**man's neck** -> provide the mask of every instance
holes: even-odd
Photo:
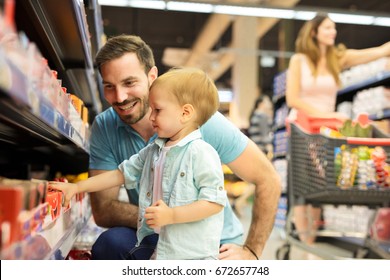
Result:
[[[135,124],[131,125],[131,126],[134,130],[140,134],[140,135],[144,140],[147,143],[150,139],[155,133],[151,124],[151,123],[147,117],[144,117],[143,119],[139,121]]]

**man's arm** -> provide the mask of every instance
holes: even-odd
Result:
[[[118,200],[118,198],[120,187],[115,187],[106,190],[92,193],[90,193],[92,213],[95,221],[98,226],[109,228],[109,227],[120,226],[125,226],[135,228],[137,227],[138,206],[133,205],[128,202],[122,202]],[[90,170],[89,175],[90,177],[106,172],[105,170]]]
[[[255,259],[255,257],[248,247],[260,258],[266,242],[273,228],[278,202],[281,192],[281,185],[279,176],[271,163],[253,141],[249,140],[247,146],[241,155],[228,165],[231,170],[244,181],[255,184],[254,202],[252,212],[252,219],[247,238],[243,248],[233,244],[225,244],[221,246],[220,259]]]

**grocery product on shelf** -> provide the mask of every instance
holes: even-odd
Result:
[[[70,207],[62,208],[62,193],[54,190],[48,189],[48,181],[32,179],[33,180],[23,180],[11,179],[0,177],[0,230],[1,234],[0,251],[0,259],[32,259],[65,258],[70,246],[66,245],[64,250],[61,250],[63,236],[72,236],[71,243],[75,241],[77,235],[88,220],[91,215],[89,208],[89,203],[88,196],[83,195],[73,200]],[[55,255],[59,249],[61,257]],[[28,251],[33,247],[38,251]]]

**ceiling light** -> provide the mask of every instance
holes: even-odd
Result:
[[[390,18],[386,17],[377,17],[374,19],[374,23],[375,25],[384,26],[390,27]]]
[[[156,0],[98,0],[100,5],[119,6],[138,8],[171,10],[176,11],[191,12],[214,13],[244,16],[267,17],[283,19],[309,20],[313,18],[317,12],[317,10],[307,8],[299,8],[297,7],[292,9],[260,6],[240,5],[237,4],[223,5],[214,4],[214,2],[206,3],[208,2],[182,1]],[[371,13],[359,14],[346,12],[341,14],[341,10],[323,10],[323,12],[328,12],[330,18],[337,23],[372,25],[386,26],[390,27],[390,16],[387,14],[380,15],[376,13]]]
[[[120,7],[127,6],[128,2],[127,0],[112,0],[114,1],[108,0],[98,0],[98,2],[100,5],[109,6],[118,6]]]
[[[220,103],[228,103],[232,101],[233,99],[233,92],[229,89],[218,89],[219,99]]]
[[[166,8],[167,10],[180,11],[188,11],[204,13],[212,13],[213,11],[213,5],[210,4],[196,3],[179,2],[175,1],[170,1],[166,3]]]
[[[294,15],[294,11],[290,10],[285,9],[285,10],[270,8],[263,8],[249,7],[237,6],[221,5],[217,5],[213,8],[215,13],[224,14],[236,15],[245,16],[268,17],[291,19],[292,19]]]
[[[374,18],[373,16],[359,15],[346,14],[338,13],[329,13],[329,16],[334,22],[339,23],[356,23],[364,25],[370,25],[374,23]]]
[[[154,9],[158,9],[162,10],[166,9],[166,5],[165,1],[159,0],[98,0],[98,1],[100,5],[111,6],[115,6],[130,7],[137,8]]]
[[[294,19],[307,21],[308,20],[313,19],[316,14],[316,12],[312,11],[295,11]]]
[[[260,59],[260,63],[261,67],[266,68],[270,68],[275,66],[276,61],[275,57],[271,56],[262,56]]]

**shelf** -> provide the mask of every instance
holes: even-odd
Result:
[[[390,109],[385,109],[375,114],[370,115],[369,118],[372,120],[378,120],[389,119],[390,117]]]
[[[51,220],[51,216],[47,215],[40,231],[34,233],[33,235],[22,241],[14,244],[0,253],[2,259],[25,260],[61,260],[66,258],[72,247],[78,235],[86,224],[91,216],[91,211],[89,205],[89,196],[86,195],[81,201],[72,200],[72,207],[65,211],[61,210],[61,214],[54,220]]]
[[[68,92],[75,94],[81,98],[89,109],[93,117],[102,110],[102,107],[94,72],[92,47],[89,32],[86,28],[90,26],[86,21],[83,1],[75,0],[61,0],[57,1],[47,0],[28,0],[24,1],[16,1],[16,11],[15,13],[18,29],[25,32],[30,40],[37,44],[44,57],[49,60],[50,67],[58,72],[58,77],[63,80],[63,86],[67,87]],[[94,46],[98,48],[101,39],[94,37]],[[94,28],[100,32],[101,28]],[[96,19],[94,22],[99,23]]]
[[[284,95],[280,95],[276,96],[273,96],[273,100],[272,101],[274,105],[275,110],[282,106],[286,101],[286,96]]]
[[[9,72],[10,82],[6,89],[0,88],[0,142],[2,143],[0,151],[0,160],[2,163],[2,172],[5,172],[6,166],[11,166],[10,162],[19,163],[20,167],[16,168],[21,172],[26,162],[35,163],[46,161],[46,163],[58,168],[64,172],[68,171],[72,174],[85,172],[88,168],[88,163],[89,145],[87,139],[81,136],[80,132],[73,127],[71,123],[62,116],[43,96],[44,95],[37,92],[28,91],[27,79],[21,71],[9,61],[5,64],[6,59],[3,60],[3,74]],[[60,156],[61,160],[57,160]]]
[[[60,131],[48,124],[39,117],[32,113],[28,107],[17,102],[0,90],[0,140],[2,148],[0,150],[0,161],[6,160],[8,162],[7,166],[11,166],[11,160],[15,165],[18,161],[21,169],[27,160],[33,163],[42,162],[46,160],[46,164],[54,166],[63,172],[74,174],[85,172],[88,168],[88,146],[81,146],[82,140],[78,132],[69,126],[68,127],[71,137],[66,136]],[[3,165],[3,172],[6,172]]]
[[[74,128],[71,123],[67,120],[38,92],[32,92],[28,90],[27,78],[20,70],[9,61],[5,59],[3,66],[3,71],[9,73],[10,79],[9,88],[5,89],[0,87],[0,120],[3,127],[7,127],[14,130],[14,134],[6,133],[2,133],[9,138],[8,141],[14,137],[14,143],[20,145],[23,143],[29,143],[34,139],[46,145],[50,144],[56,146],[72,145],[76,149],[82,150],[87,155],[89,150],[87,141],[81,137],[80,133]],[[29,134],[29,137],[24,138],[17,136]]]
[[[29,134],[30,138],[24,139],[17,137],[16,130],[14,136],[14,143],[31,143],[31,137],[32,138],[40,142],[57,146],[71,145],[87,154],[88,152],[88,147],[84,145],[83,140],[78,132],[71,127],[57,112],[48,106],[41,104],[41,107],[45,106],[48,112],[47,115],[57,118],[57,123],[63,123],[63,132],[58,128],[53,127],[52,124],[48,124],[47,121],[33,114],[28,107],[16,102],[11,98],[9,98],[0,88],[0,118],[4,131],[5,127],[14,128],[20,131],[20,135]],[[8,135],[11,140],[13,135]]]
[[[284,124],[282,125],[274,125],[272,129],[273,132],[276,132],[282,130],[286,130],[286,125]]]
[[[373,87],[380,86],[389,86],[390,84],[390,71],[386,71],[376,74],[375,76],[363,81],[350,86],[344,88],[339,91],[338,91],[336,104],[338,104],[345,101],[352,101],[355,94],[359,91]]]
[[[98,51],[102,46],[103,45],[102,38],[102,37],[104,33],[103,27],[103,23],[101,11],[101,7],[98,3],[98,0],[84,0],[85,5],[85,9],[87,17],[88,26],[90,29],[91,39],[92,57],[94,61],[95,57],[95,56]]]

